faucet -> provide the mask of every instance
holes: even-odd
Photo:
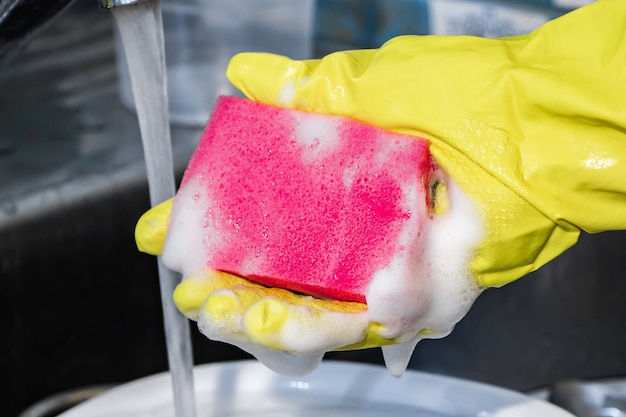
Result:
[[[39,31],[45,27],[49,22],[72,4],[76,0],[1,0],[0,5],[0,68],[6,65],[22,51]],[[97,0],[101,8],[110,8],[147,2],[153,0]]]

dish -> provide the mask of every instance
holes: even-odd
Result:
[[[295,378],[278,375],[256,361],[238,361],[199,365],[194,369],[197,417],[237,417],[252,416],[259,417],[314,416],[335,417],[373,416],[400,417],[574,417],[569,413],[551,404],[505,389],[466,380],[409,370],[400,378],[392,377],[382,366],[333,361],[325,361],[309,376]],[[59,417],[169,417],[174,415],[172,400],[171,379],[169,373],[160,373],[118,386],[63,413]]]

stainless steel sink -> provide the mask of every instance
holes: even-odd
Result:
[[[110,16],[90,2],[77,2],[0,75],[0,293],[2,340],[0,347],[0,368],[8,381],[3,414],[12,416],[44,397],[78,387],[124,382],[167,369],[155,259],[137,252],[133,239],[134,224],[141,213],[149,207],[139,132],[134,114],[123,108],[118,101]],[[449,338],[421,342],[411,361],[412,368],[477,380],[522,390],[543,386],[568,378],[594,378],[626,375],[626,231],[581,237],[581,242],[562,257],[533,274],[503,288],[487,291]],[[196,363],[244,358],[248,356],[234,347],[209,341],[192,329]],[[179,177],[199,135],[199,129],[172,128],[176,169]],[[328,354],[329,358],[382,363],[379,350]]]

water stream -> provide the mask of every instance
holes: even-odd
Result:
[[[175,183],[168,115],[168,106],[162,21],[159,1],[151,1],[133,5],[111,8],[121,36],[129,69],[142,140],[146,165],[151,205],[155,205],[172,197],[175,192]],[[172,294],[176,285],[180,280],[180,276],[164,266],[158,257],[158,269],[169,367],[172,379],[175,416],[180,417],[195,417],[195,400],[193,381],[193,360],[190,339],[190,332],[187,320],[176,308],[172,300]]]

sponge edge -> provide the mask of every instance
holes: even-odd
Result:
[[[229,272],[266,285],[331,299],[365,302],[368,287],[374,275],[392,262],[401,264],[400,270],[412,270],[412,259],[419,251],[421,227],[430,214],[429,186],[437,167],[430,155],[427,141],[416,137],[392,133],[355,120],[276,107],[234,97],[220,97],[217,102],[210,120],[191,159],[174,202],[162,258],[166,265],[187,275],[206,268]]]

